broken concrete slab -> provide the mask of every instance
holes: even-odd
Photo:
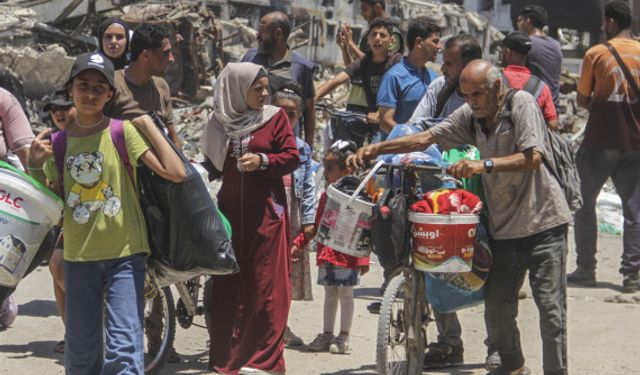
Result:
[[[71,67],[75,59],[67,55],[65,49],[59,45],[54,44],[46,46],[40,51],[30,47],[22,47],[4,46],[0,48],[0,64],[4,66],[14,73],[23,83],[25,96],[31,99],[39,99],[57,89],[62,88],[67,81]]]

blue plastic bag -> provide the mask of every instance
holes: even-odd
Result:
[[[435,310],[441,313],[451,313],[466,308],[481,304],[484,300],[484,285],[478,290],[474,291],[470,291],[458,288],[444,281],[433,276],[429,273],[425,271],[425,290],[428,301]]]
[[[472,271],[463,273],[435,273],[425,272],[425,291],[429,302],[434,309],[441,313],[449,313],[477,305],[483,302],[485,286],[492,264],[493,259],[489,245],[489,238],[487,230],[482,223],[477,225],[477,234],[474,243],[474,253]]]
[[[405,124],[397,124],[388,135],[385,141],[391,140],[405,136],[418,133],[423,130],[418,126]],[[385,154],[387,155],[382,155],[376,160],[384,160],[385,163],[391,163],[393,158],[397,154]]]

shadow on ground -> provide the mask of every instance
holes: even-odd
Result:
[[[324,372],[319,375],[376,375],[377,371],[376,366],[372,364],[369,365],[364,365],[358,368],[350,369],[343,369],[336,372]]]
[[[64,366],[64,356],[65,355],[53,352],[53,350],[58,341],[35,341],[22,345],[10,345],[0,344],[0,352],[8,356],[9,361],[16,360],[23,360],[32,357],[36,357],[50,359],[60,366]]]
[[[380,288],[367,287],[363,287],[361,288],[354,288],[354,297],[357,298],[370,297],[381,298],[380,292]]]
[[[595,289],[608,289],[621,293],[623,289],[621,284],[616,284],[609,282],[598,281],[596,285]],[[573,289],[592,289],[595,287],[586,287],[575,284],[569,283],[568,282],[567,287]]]
[[[474,370],[483,369],[484,367],[484,363],[469,363],[471,364],[466,364],[448,368],[442,369],[431,369],[427,371],[423,371],[423,374],[439,374],[462,375],[467,375],[474,374]]]
[[[57,307],[55,301],[49,300],[32,300],[24,304],[18,306],[18,311],[19,315],[34,317],[42,317],[57,316],[58,314]]]
[[[166,363],[159,375],[180,374],[213,374],[208,369],[209,352],[207,350],[202,352],[190,355],[180,354],[181,360],[179,363]]]

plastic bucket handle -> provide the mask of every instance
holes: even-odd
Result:
[[[371,170],[362,181],[355,191],[354,192],[351,197],[347,203],[347,206],[350,206],[355,199],[356,199],[358,195],[364,188],[368,182],[373,176],[377,171],[377,170],[381,168],[385,161],[381,160],[374,165],[374,166]]]

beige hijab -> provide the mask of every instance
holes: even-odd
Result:
[[[246,94],[261,70],[266,74],[263,67],[252,63],[244,62],[242,63],[230,63],[221,72],[214,87],[213,98],[213,113],[205,129],[203,139],[203,148],[205,156],[209,158],[216,169],[222,171],[230,140],[240,138],[258,129],[264,125],[278,112],[279,108],[271,105],[266,105],[259,111],[248,108],[246,102]]]

